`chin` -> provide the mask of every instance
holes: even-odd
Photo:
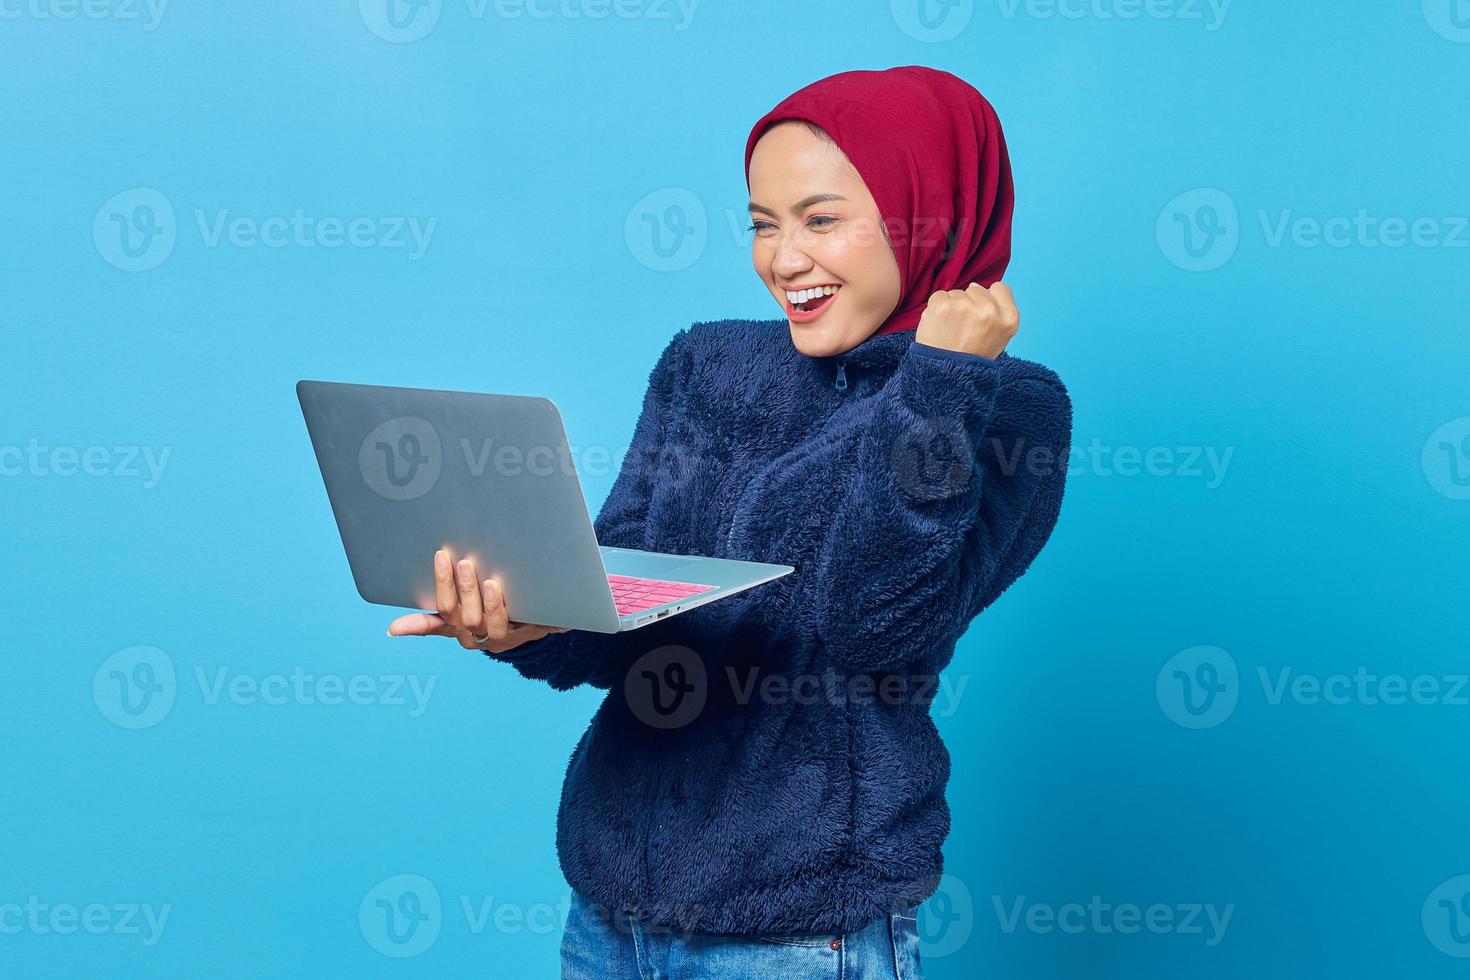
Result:
[[[826,331],[817,330],[808,325],[792,324],[788,321],[791,332],[793,344],[800,353],[809,357],[821,357],[830,356],[843,352],[851,346],[841,342],[841,338]]]
[[[837,324],[800,324],[788,322],[793,344],[798,351],[809,357],[824,357],[842,354],[859,345],[865,337],[849,325]]]

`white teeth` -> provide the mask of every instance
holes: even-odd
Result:
[[[840,287],[832,286],[824,286],[796,291],[786,291],[787,300],[794,305],[803,304],[815,298],[834,294]]]

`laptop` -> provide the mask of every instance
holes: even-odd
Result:
[[[456,558],[473,559],[480,577],[498,580],[511,621],[608,633],[635,629],[727,597],[792,573],[794,566],[608,547],[598,542],[559,410],[549,398],[363,385],[303,380],[295,388],[358,593],[370,603],[426,610],[435,609],[434,551],[444,547]]]

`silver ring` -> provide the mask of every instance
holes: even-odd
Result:
[[[472,632],[471,635],[472,640],[478,644],[482,644],[488,642],[490,638],[488,635],[482,636],[477,635]]]

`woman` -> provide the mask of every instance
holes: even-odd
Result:
[[[509,622],[495,583],[443,552],[435,556],[438,612],[396,619],[390,635],[449,635],[561,690],[587,683],[610,690],[570,761],[558,818],[558,853],[575,901],[561,948],[565,977],[918,977],[916,907],[937,888],[949,818],[943,794],[950,762],[928,712],[934,681],[969,623],[1023,573],[1047,540],[1060,509],[1071,422],[1070,401],[1054,372],[1004,352],[1020,321],[1010,290],[999,281],[1009,260],[1013,196],[1006,145],[993,108],[969,85],[945,71],[905,67],[837,74],[796,92],[755,124],[745,145],[755,269],[784,313],[782,321],[698,323],[676,335],[655,365],[626,461],[595,523],[600,544],[791,564],[795,574],[640,630],[606,636]]]

